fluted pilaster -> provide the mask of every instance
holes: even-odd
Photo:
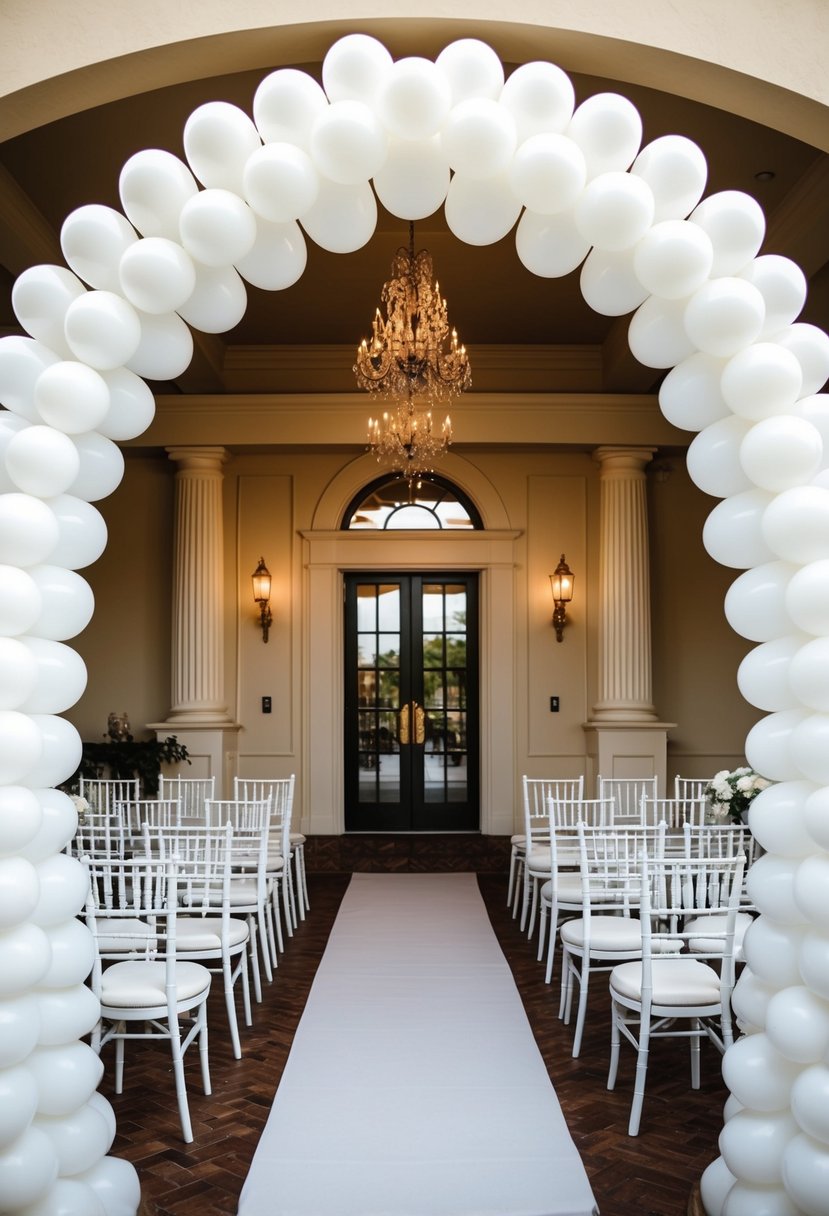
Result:
[[[645,468],[652,458],[654,449],[601,447],[593,454],[600,465],[601,499],[600,507],[599,656],[599,696],[592,715],[594,721],[619,721],[653,720],[657,715],[652,701],[652,666],[649,557]]]

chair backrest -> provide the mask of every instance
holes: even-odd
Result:
[[[550,797],[549,802],[549,819],[556,831],[563,829],[575,829],[580,822],[597,827],[609,825],[614,822],[614,806],[612,798],[587,799],[583,798],[560,798]]]
[[[549,799],[582,799],[584,776],[570,779],[531,778],[523,775],[523,797],[525,834],[528,840],[533,836],[547,837],[549,833]]]
[[[234,799],[245,801],[261,801],[265,799],[271,799],[270,835],[272,845],[275,840],[280,840],[280,850],[285,858],[290,853],[290,838],[295,782],[295,773],[291,777],[271,779],[234,778]]]
[[[145,823],[154,828],[173,829],[179,825],[182,817],[182,808],[178,800],[172,797],[160,798],[154,799],[142,799],[132,802],[125,802],[119,806],[119,811],[123,818],[128,837],[140,843]]]
[[[610,913],[630,916],[638,911],[642,851],[653,859],[663,859],[665,847],[665,828],[663,824],[652,827],[638,825],[618,827],[590,826],[580,823],[577,829],[579,847],[583,917],[588,922],[593,914]]]
[[[158,798],[177,799],[181,805],[181,814],[184,819],[203,819],[205,801],[215,797],[215,776],[193,778],[180,776],[166,777],[162,775],[159,779]]]
[[[144,827],[144,842],[146,855],[164,860],[174,859],[177,864],[177,879],[179,903],[188,913],[215,914],[220,907],[224,917],[229,919],[233,853],[233,825],[227,822],[224,826],[180,826],[170,830]]]
[[[672,798],[653,798],[646,795],[641,798],[639,818],[642,825],[665,823],[667,828],[682,832],[686,818],[687,804],[683,801]]]
[[[692,778],[687,778],[676,774],[674,782],[674,797],[678,799],[690,799],[697,800],[706,798],[706,789],[709,783],[708,779]]]
[[[140,779],[94,779],[79,777],[79,795],[87,801],[91,810],[106,812],[115,810],[119,803],[135,801],[141,797]]]
[[[231,823],[235,832],[246,831],[254,831],[267,837],[270,830],[271,796],[253,800],[243,799],[208,799],[205,803],[205,824],[212,826],[222,826]]]
[[[642,797],[656,798],[658,794],[657,777],[643,778],[606,778],[599,775],[597,779],[597,793],[599,798],[612,798],[614,802],[614,822],[635,824],[640,822],[640,810]]]
[[[756,848],[756,840],[746,825],[731,823],[705,824],[695,824],[686,821],[684,828],[684,852],[686,857],[703,859],[707,858],[714,861],[743,854],[747,870],[755,858]]]

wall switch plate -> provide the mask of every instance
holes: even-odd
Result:
[[[270,714],[272,710],[272,698],[269,696],[262,696],[262,714]]]
[[[559,712],[560,708],[560,698],[557,696],[550,696],[550,712]]]

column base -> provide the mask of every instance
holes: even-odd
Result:
[[[238,771],[238,735],[242,725],[229,719],[217,722],[216,717],[202,720],[189,714],[178,716],[172,715],[166,722],[147,724],[147,729],[154,731],[160,740],[173,734],[188,751],[190,763],[185,762],[179,766],[166,766],[164,775],[177,775],[199,777],[215,776],[215,797],[220,798],[231,798],[233,794],[233,779]]]
[[[588,762],[587,787],[595,791],[598,776],[621,778],[657,777],[657,784],[660,796],[669,796],[667,785],[667,733],[677,725],[658,721],[645,721],[628,715],[627,719],[605,720],[604,718],[591,720],[584,724]]]

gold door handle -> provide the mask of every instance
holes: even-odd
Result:
[[[410,708],[409,703],[405,703],[400,709],[399,714],[398,739],[401,745],[407,745],[410,741],[409,733],[410,729]]]
[[[415,723],[415,744],[421,744],[425,743],[425,711],[416,701],[411,704],[413,704]]]

